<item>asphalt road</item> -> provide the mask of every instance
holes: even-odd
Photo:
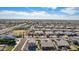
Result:
[[[21,39],[21,40],[17,46],[14,50],[15,51],[21,51],[21,49],[24,44],[26,40],[26,38],[25,38]]]

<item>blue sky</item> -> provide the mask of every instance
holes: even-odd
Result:
[[[67,20],[65,19],[70,20],[79,20],[79,7],[0,7],[0,19],[62,19],[65,20],[63,19]]]

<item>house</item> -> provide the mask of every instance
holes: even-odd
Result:
[[[66,40],[60,39],[61,40],[56,40],[57,45],[59,49],[66,48],[67,49],[71,48],[69,46],[69,44]]]
[[[50,40],[41,40],[40,45],[41,43],[41,49],[44,50],[48,50],[46,51],[50,50],[54,50],[55,48],[53,42]]]
[[[34,38],[30,38],[28,41],[28,50],[31,51],[36,51],[37,46],[36,43],[36,42]]]
[[[79,29],[74,29],[75,32],[79,32]]]
[[[57,31],[54,33],[58,36],[63,36],[64,34],[65,33],[61,31]]]
[[[74,32],[79,36],[79,31]]]
[[[48,25],[44,27],[47,29],[52,29],[53,27],[54,26]]]
[[[35,43],[35,39],[33,38],[28,38],[28,43]]]
[[[39,40],[51,40],[48,38],[44,37],[40,37]]]
[[[43,28],[41,28],[42,31],[46,31],[45,30],[44,26]]]
[[[34,32],[29,32],[28,35],[29,37],[33,37],[34,36]]]
[[[45,34],[48,35],[52,35],[55,34],[51,31],[46,31]]]
[[[48,38],[53,36],[55,34],[51,31],[46,31],[45,33],[47,37]]]
[[[34,36],[44,36],[44,35],[43,31],[35,31],[34,34]]]
[[[74,32],[65,32],[63,33],[69,36],[76,36],[78,35]]]
[[[51,31],[51,29],[47,28],[45,28],[45,31]]]

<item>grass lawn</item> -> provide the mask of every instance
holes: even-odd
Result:
[[[3,48],[5,46],[0,46],[0,48]]]
[[[3,51],[5,48],[5,46],[0,46],[0,51]]]
[[[73,45],[71,45],[70,48],[71,48],[70,51],[77,51],[77,48]]]
[[[6,46],[5,50],[7,51],[11,51],[14,47],[15,46]]]
[[[79,46],[77,45],[74,46],[77,48],[78,52],[79,50]]]

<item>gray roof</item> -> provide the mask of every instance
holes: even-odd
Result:
[[[49,38],[44,37],[40,37],[39,40],[49,40]]]
[[[29,42],[28,40],[28,43],[35,43],[35,39],[33,38],[28,38]]]
[[[50,40],[44,41],[46,40],[41,40],[41,47],[54,47],[54,45],[52,41]]]
[[[58,46],[69,46],[69,43],[65,40],[61,39],[58,41],[56,41]]]
[[[66,34],[76,34],[73,32],[63,32]]]
[[[35,35],[37,33],[41,34],[42,33],[43,35],[43,31],[35,31]]]
[[[48,31],[52,30],[52,28],[45,28],[46,31]]]
[[[79,31],[79,29],[74,29],[74,31]]]
[[[51,31],[47,31],[44,33],[49,34],[55,34]]]
[[[79,36],[75,36],[70,38],[73,40],[78,39],[79,39]]]
[[[63,34],[65,33],[61,31],[57,31],[54,33],[59,34]]]

